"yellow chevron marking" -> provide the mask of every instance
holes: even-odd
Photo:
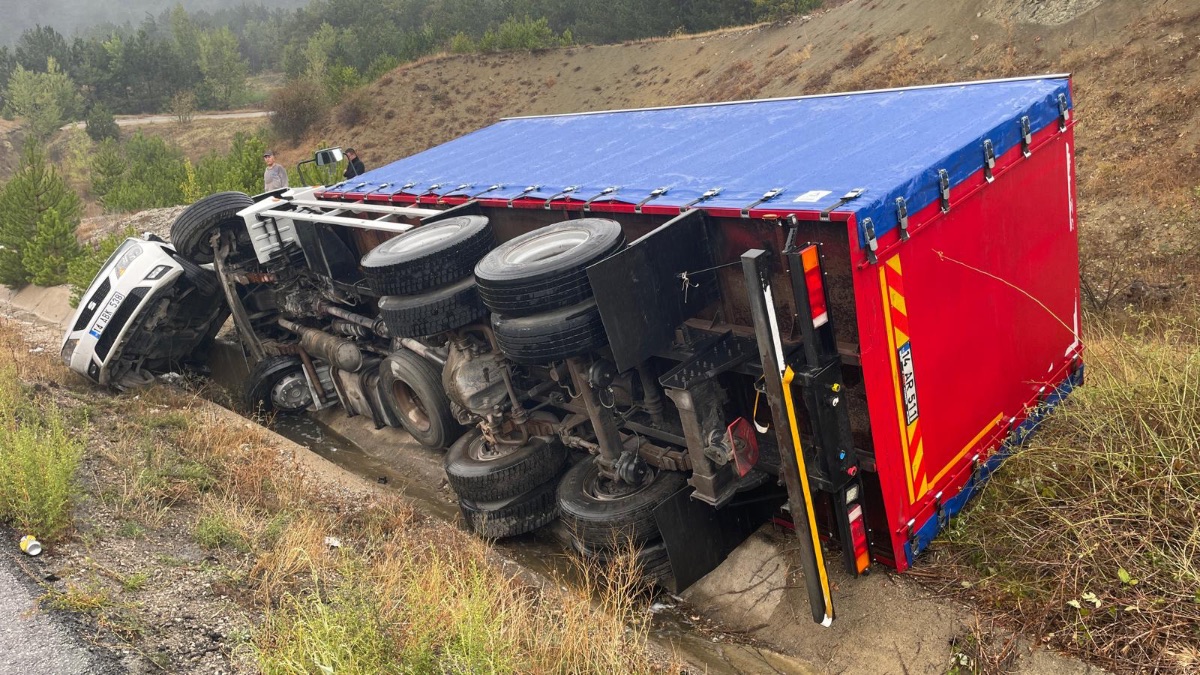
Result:
[[[899,293],[893,288],[889,288],[889,296],[891,303],[893,309],[906,316],[907,316],[906,303],[904,296]]]
[[[898,422],[908,489],[909,503],[915,503],[913,480],[906,425],[906,418],[903,408],[900,378],[896,350],[896,339],[891,317],[891,309],[889,301],[889,289],[886,277],[886,271],[882,266],[879,271],[885,329],[889,348],[888,352],[894,388],[894,397]],[[885,263],[890,266],[895,257]]]

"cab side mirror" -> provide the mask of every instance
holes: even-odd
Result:
[[[338,164],[343,158],[343,154],[341,148],[330,148],[316,151],[315,156],[315,163],[319,166],[324,166]]]

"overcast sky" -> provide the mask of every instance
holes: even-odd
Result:
[[[13,45],[23,31],[38,24],[52,26],[69,38],[78,30],[105,22],[138,24],[148,15],[156,16],[178,4],[180,0],[0,0],[0,44]],[[182,0],[183,6],[190,11],[239,6],[244,4],[291,8],[306,5],[308,0]]]

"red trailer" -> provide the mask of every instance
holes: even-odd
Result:
[[[574,547],[599,557],[618,533],[644,547],[663,584],[683,588],[716,566],[747,534],[785,508],[798,531],[814,619],[827,624],[834,617],[824,557],[828,548],[851,575],[864,574],[874,561],[904,571],[1003,460],[1082,379],[1071,93],[1067,75],[833,95],[510,119],[334,186],[258,197],[215,195],[183,215],[171,233],[179,253],[216,266],[241,336],[256,363],[246,387],[253,401],[291,410],[339,404],[382,425],[403,426],[429,446],[450,445],[446,468],[469,526],[489,538],[523,533],[561,516],[571,526]],[[237,209],[245,231],[231,232],[228,215]]]

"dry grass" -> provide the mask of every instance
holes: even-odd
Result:
[[[1126,332],[1094,328],[1089,343],[1088,382],[1051,416],[1030,444],[1008,460],[975,505],[953,527],[936,566],[948,578],[969,580],[970,594],[1051,645],[1088,656],[1120,672],[1194,673],[1200,665],[1200,476],[1200,356],[1195,321],[1149,315]]]
[[[249,644],[263,673],[354,672],[502,672],[545,673],[678,672],[681,668],[660,658],[648,645],[648,617],[637,600],[643,586],[634,563],[609,563],[603,573],[585,566],[578,582],[541,586],[514,575],[488,545],[439,521],[423,517],[397,495],[322,483],[308,475],[257,425],[214,409],[195,393],[162,386],[114,397],[94,391],[72,378],[79,391],[52,385],[69,405],[94,406],[92,396],[104,396],[102,417],[89,433],[95,488],[123,530],[133,534],[182,525],[195,543],[218,560],[220,593],[236,598],[249,614],[263,616]],[[118,574],[98,564],[85,564],[64,587],[47,595],[47,606],[86,615],[135,649],[141,633],[137,606],[117,599],[122,592],[141,592],[154,583],[145,573]],[[0,324],[0,352],[14,357],[2,368],[10,377],[0,380],[0,412],[23,408],[27,386],[48,374],[66,375],[52,360],[30,352],[11,323]]]

